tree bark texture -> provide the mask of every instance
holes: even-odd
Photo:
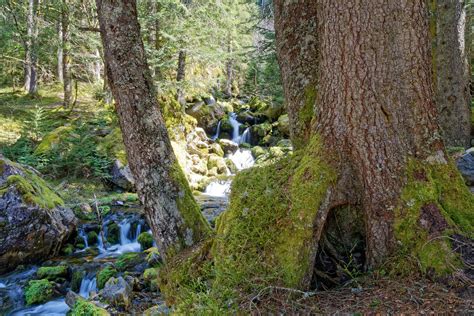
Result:
[[[69,16],[68,2],[65,0],[63,0],[62,5],[61,13],[62,41],[62,52],[63,56],[62,60],[63,80],[63,95],[64,93],[63,106],[66,107],[70,107],[72,103],[72,80],[71,67],[70,44]]]
[[[61,18],[58,23],[58,39],[59,43],[57,53],[57,77],[59,82],[63,84],[63,40],[62,27]]]
[[[393,226],[395,208],[399,205],[401,192],[404,185],[407,162],[409,158],[424,160],[434,155],[446,163],[443,144],[438,129],[436,108],[433,97],[428,19],[428,11],[424,0],[394,0],[388,1],[376,0],[320,0],[317,8],[320,55],[320,74],[314,127],[316,132],[320,135],[339,173],[339,183],[331,205],[359,205],[365,216],[367,240],[367,256],[369,266],[376,266],[390,254],[395,244]]]
[[[466,9],[464,0],[436,0],[436,13],[435,11],[436,25],[435,74],[437,98],[436,98],[439,115],[439,121],[443,134],[446,145],[452,147],[469,147],[471,142],[471,114],[470,105],[471,99],[469,86],[470,74],[465,36],[466,36]]]
[[[37,59],[36,44],[38,32],[37,19],[39,0],[29,0],[28,4],[27,21],[27,37],[25,51],[25,80],[24,87],[29,95],[33,95],[37,93]]]
[[[274,5],[276,39],[278,56],[290,124],[290,135],[295,148],[301,148],[308,142],[310,131],[310,126],[314,111],[316,92],[316,85],[318,73],[318,59],[316,7],[313,0],[299,0],[295,1],[275,0]]]
[[[130,167],[136,181],[137,191],[144,206],[146,215],[159,249],[166,259],[182,249],[190,246],[208,236],[209,227],[193,197],[189,186],[173,152],[164,120],[160,111],[147,62],[138,24],[136,2],[124,0],[96,0],[109,84],[112,90],[127,152]]]

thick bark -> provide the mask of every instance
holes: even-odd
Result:
[[[186,70],[186,51],[183,49],[179,51],[178,60],[177,75],[176,79],[179,86],[177,90],[177,101],[183,106],[187,105],[186,104],[185,95],[183,88],[183,84],[185,80]]]
[[[447,146],[458,147],[470,147],[471,121],[470,104],[471,98],[469,88],[469,81],[470,77],[466,44],[465,40],[466,24],[466,9],[464,0],[436,0],[436,42],[435,59],[436,88],[437,96],[436,100],[439,113],[439,122],[444,134],[444,139]]]
[[[113,93],[129,161],[130,167],[135,179],[138,194],[144,206],[146,215],[159,249],[166,259],[182,249],[191,245],[208,236],[209,227],[193,197],[189,186],[173,152],[167,130],[157,102],[155,91],[148,67],[137,17],[136,1],[96,0],[109,83]]]
[[[308,142],[310,131],[310,126],[314,111],[318,70],[318,62],[316,7],[313,0],[301,0],[289,2],[282,0],[274,0],[276,39],[279,63],[281,71],[287,109],[290,122],[290,135],[295,148],[301,148]]]
[[[37,59],[36,44],[38,32],[37,19],[39,0],[29,0],[28,4],[27,23],[27,37],[25,51],[25,78],[24,87],[29,95],[33,95],[37,93]]]
[[[318,90],[315,130],[320,135],[339,174],[339,179],[332,205],[356,205],[365,212],[367,243],[367,256],[369,267],[379,264],[394,250],[394,211],[400,203],[401,192],[405,183],[407,161],[411,158],[425,160],[434,155],[441,162],[447,162],[437,124],[437,115],[432,88],[428,15],[425,0],[405,1],[336,0],[332,1],[320,0],[318,7],[320,58],[320,74]]]
[[[72,102],[72,86],[71,65],[70,46],[69,13],[68,2],[65,0],[63,0],[62,5],[61,17],[62,37],[62,44],[63,56],[62,60],[63,80],[63,95],[64,93],[63,106],[66,107],[70,107]]]

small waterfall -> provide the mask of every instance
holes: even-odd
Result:
[[[221,127],[222,121],[219,121],[217,127],[217,129],[215,135],[210,138],[214,141],[218,139],[220,134]]]
[[[134,236],[133,237],[133,242],[137,242],[138,240],[138,236],[139,236],[141,232],[142,224],[139,222],[137,225],[136,231]]]
[[[250,144],[251,140],[251,135],[249,126],[243,133],[240,138],[239,143],[239,144],[246,143]]]
[[[125,245],[131,243],[131,241],[128,237],[131,228],[131,224],[129,219],[125,219],[119,224],[120,228],[120,243],[121,245]]]
[[[227,196],[230,192],[231,181],[215,181],[213,182],[212,182],[207,186],[205,192],[203,193],[209,196],[220,197],[222,197]]]
[[[84,242],[84,247],[85,245],[84,249],[90,248],[89,247],[88,242],[87,235],[84,230],[84,229],[81,228],[78,233],[81,238],[82,238]]]
[[[97,292],[97,280],[95,276],[91,277],[84,277],[81,283],[80,288],[79,295],[83,297],[84,298],[89,298],[91,292]]]
[[[249,168],[253,166],[255,162],[250,150],[246,149],[238,149],[234,154],[230,155],[229,154],[229,159],[231,159],[234,163],[238,170],[241,170]]]
[[[237,121],[237,114],[233,112],[231,112],[229,118],[229,122],[233,128],[232,141],[236,143],[240,143],[240,127],[242,124]]]
[[[37,315],[59,316],[63,316],[67,314],[70,309],[66,303],[64,298],[60,298],[48,302],[42,305],[35,306],[26,308],[27,309],[18,310],[9,315],[13,316]]]

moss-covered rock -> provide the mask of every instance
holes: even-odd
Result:
[[[98,289],[102,289],[105,285],[106,282],[112,277],[116,276],[118,272],[113,266],[109,265],[102,269],[96,274],[97,282]]]
[[[145,250],[150,248],[153,247],[153,238],[151,234],[147,232],[142,232],[138,237],[138,241],[143,249]]]
[[[55,129],[45,136],[41,142],[37,147],[33,153],[38,156],[45,155],[52,151],[56,149],[57,146],[74,132],[74,128],[71,126],[62,126]]]
[[[120,256],[115,263],[115,267],[120,271],[122,272],[136,269],[137,266],[142,265],[145,261],[145,255],[142,253],[125,253]]]
[[[224,152],[220,145],[218,143],[214,143],[209,146],[209,153],[215,154],[221,157],[224,157]]]
[[[67,256],[68,256],[74,253],[75,248],[74,247],[72,244],[67,244],[62,248],[61,253]]]
[[[144,271],[143,276],[145,283],[150,290],[154,292],[159,290],[158,279],[158,272],[156,268],[149,268]]]
[[[71,290],[75,292],[79,292],[82,281],[85,276],[86,272],[84,270],[81,269],[73,271],[71,279]]]
[[[107,242],[112,245],[118,244],[120,241],[120,229],[119,225],[115,222],[110,222],[107,226]]]
[[[82,299],[78,299],[70,313],[70,316],[106,316],[110,315],[105,309],[101,308],[86,300]]]
[[[40,279],[46,279],[50,281],[54,281],[60,278],[64,279],[66,278],[68,274],[68,270],[67,266],[61,265],[57,266],[45,267],[40,267],[37,271],[37,277]]]
[[[266,154],[266,152],[263,148],[259,146],[254,146],[256,147],[252,147],[251,152],[253,157],[256,159],[265,154]]]
[[[29,281],[24,293],[25,299],[27,305],[41,304],[49,300],[53,297],[53,285],[46,279],[42,279],[40,280],[33,280]]]
[[[96,231],[91,231],[87,233],[87,240],[89,245],[93,245],[97,244],[98,240],[98,235]]]
[[[227,166],[225,161],[224,158],[214,154],[210,154],[208,158],[208,162],[207,165],[208,169],[211,169],[216,168],[219,175],[220,174],[226,174],[227,172]]]

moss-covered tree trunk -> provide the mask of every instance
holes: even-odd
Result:
[[[197,205],[184,175],[173,152],[164,120],[158,106],[156,95],[148,67],[137,18],[136,1],[96,0],[97,8],[109,82],[115,101],[130,166],[136,182],[137,191],[144,206],[146,215],[159,249],[166,259],[183,249],[190,246],[208,236],[210,230]]]
[[[316,91],[318,60],[316,7],[313,0],[300,0],[289,2],[282,0],[274,0],[275,28],[279,63],[282,75],[282,79],[290,124],[290,135],[295,148],[301,148],[307,144],[311,133],[310,126],[314,111]]]
[[[470,73],[469,69],[466,42],[466,31],[467,21],[465,4],[465,0],[436,0],[435,14],[436,24],[436,48],[434,56],[435,60],[436,100],[439,113],[439,122],[444,135],[444,139],[447,146],[458,147],[466,147],[470,146],[471,128],[471,118],[470,105],[471,99],[469,85]]]

